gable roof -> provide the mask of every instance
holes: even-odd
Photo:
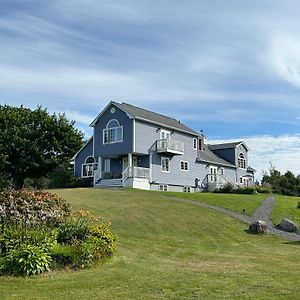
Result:
[[[235,165],[228,161],[218,156],[209,149],[208,145],[204,145],[204,150],[200,152],[200,158],[196,160],[215,164],[222,165],[234,168],[237,168],[236,165]]]
[[[93,136],[91,136],[84,144],[76,153],[70,160],[71,162],[75,160],[77,156],[81,151],[81,150],[87,146],[93,139]]]
[[[198,136],[199,134],[179,121],[173,118],[141,108],[124,102],[120,103],[111,101],[97,117],[91,124],[90,126],[94,126],[103,113],[105,111],[106,111],[111,104],[115,105],[117,107],[126,113],[130,118],[139,120],[155,124],[164,127],[171,129],[176,130]]]
[[[242,144],[248,151],[250,150],[248,146],[243,141],[240,141],[236,142],[225,143],[217,144],[210,144],[209,146],[210,150],[215,150],[226,149],[235,148]]]

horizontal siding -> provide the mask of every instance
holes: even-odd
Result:
[[[94,134],[95,144],[94,153],[95,157],[101,156],[102,157],[107,157],[116,156],[132,152],[133,148],[133,120],[129,119],[129,117],[121,110],[112,104],[108,108],[103,114],[97,122],[94,129]],[[112,119],[116,119],[120,124],[123,128],[123,142],[117,143],[107,144],[103,144],[103,129],[105,129],[108,122]],[[110,112],[111,107],[115,107],[115,112],[113,113]]]
[[[75,159],[74,164],[74,173],[76,177],[81,177],[81,173],[82,165],[85,161],[88,156],[92,156],[93,154],[93,139],[91,139],[82,149],[78,154]]]

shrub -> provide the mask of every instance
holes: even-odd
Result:
[[[214,192],[219,193],[234,193],[234,188],[232,184],[228,182],[229,183],[227,183],[222,187],[214,191]]]
[[[81,240],[85,240],[88,232],[88,225],[84,219],[78,218],[80,219],[69,219],[67,220],[59,226],[58,231],[58,235],[57,239],[58,243],[63,244],[73,244],[77,242],[75,241]]]
[[[0,235],[0,254],[4,255],[8,253],[13,249],[19,248],[23,245],[34,245],[40,248],[45,251],[49,251],[56,245],[57,231],[56,229],[52,229],[44,227],[39,227],[35,228],[27,229],[20,225],[18,226],[6,226],[2,231]]]
[[[56,195],[46,192],[34,190],[25,189],[21,190],[7,190],[0,193],[0,222],[10,224],[21,224],[27,227],[37,225],[35,224],[56,225],[64,221],[65,218],[70,215],[71,209],[68,203]]]
[[[255,188],[251,187],[240,187],[236,189],[235,192],[235,193],[240,194],[257,194],[257,190]]]
[[[24,187],[26,188],[37,189],[42,190],[40,189],[45,189],[49,188],[50,180],[48,177],[41,177],[37,178],[26,178],[24,181]]]
[[[297,208],[300,209],[300,201],[298,201],[298,203]]]
[[[38,274],[45,271],[49,271],[51,260],[51,256],[44,250],[40,246],[23,244],[21,246],[15,249],[11,249],[6,255],[0,258],[0,270],[5,273],[16,274],[22,274],[29,275]]]
[[[110,223],[99,223],[100,218],[93,215],[87,211],[71,211],[70,206],[63,200],[57,196],[52,194],[40,191],[25,190],[16,191],[7,191],[0,193],[0,223],[2,231],[0,233],[0,272],[3,273],[28,275],[37,274],[46,271],[50,268],[69,266],[73,268],[82,268],[89,267],[93,261],[111,255],[115,249],[115,238],[109,229]]]
[[[272,188],[271,187],[263,186],[256,186],[255,189],[256,189],[258,193],[268,194],[272,192]]]
[[[50,180],[49,187],[52,188],[65,188],[77,186],[79,183],[80,179],[75,178],[73,173],[73,169],[71,168],[69,164],[64,164],[57,166],[49,176],[49,182]]]

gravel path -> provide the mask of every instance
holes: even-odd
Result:
[[[254,214],[251,217],[228,209],[192,200],[177,197],[169,196],[162,196],[170,199],[170,198],[178,202],[185,203],[200,207],[212,209],[218,211],[235,218],[247,224],[250,224],[257,220],[261,220],[266,222],[267,226],[271,233],[284,238],[288,239],[292,241],[300,241],[300,234],[285,232],[275,228],[273,222],[268,218],[275,204],[275,200],[274,196],[270,196],[265,200],[261,204],[256,210]]]

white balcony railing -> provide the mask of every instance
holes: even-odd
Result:
[[[171,139],[160,139],[162,140],[157,140],[157,152],[161,153],[162,152],[167,152],[177,154],[183,154],[184,152],[184,144],[183,142]]]
[[[150,168],[136,167],[128,167],[123,171],[122,176],[123,182],[127,180],[129,178],[138,178],[149,179],[150,177]]]

